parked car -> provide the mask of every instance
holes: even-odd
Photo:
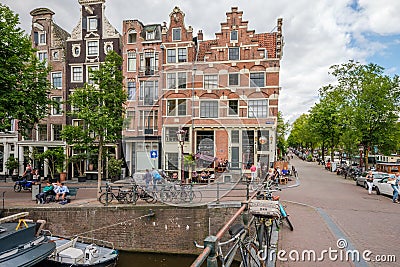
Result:
[[[366,189],[368,189],[368,186],[365,178],[367,174],[367,172],[364,172],[356,178],[356,185],[362,186]],[[380,172],[372,172],[374,180],[373,190],[375,190],[375,180],[378,181],[384,178],[390,177],[388,173]]]
[[[392,189],[391,184],[388,183],[388,178],[396,178],[395,175],[396,174],[389,174],[389,176],[378,180],[374,180],[374,184],[377,195],[381,195],[380,194],[384,195],[393,196],[393,187]]]

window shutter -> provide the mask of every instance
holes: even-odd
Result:
[[[34,43],[37,45],[39,42],[39,37],[38,32],[34,32]]]

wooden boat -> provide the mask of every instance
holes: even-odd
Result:
[[[40,234],[40,228],[37,223],[33,223],[33,221],[24,219],[29,213],[25,212],[3,218],[0,219],[0,266],[5,267],[11,267],[22,266],[27,267],[32,266],[44,260],[55,250],[56,246],[54,242],[50,242],[47,236]],[[41,228],[44,225],[45,221],[40,221]],[[19,222],[12,222],[18,218]]]
[[[56,248],[54,251],[40,266],[80,266],[103,267],[108,267],[115,266],[118,258],[118,251],[113,248],[112,243],[94,239],[90,239],[82,237],[75,237],[71,239],[68,239],[55,236],[49,236],[49,239],[56,244]]]

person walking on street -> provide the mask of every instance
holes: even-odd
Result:
[[[368,187],[368,194],[372,194],[373,182],[373,176],[372,171],[369,171],[367,175],[366,176],[366,180]]]
[[[395,178],[388,178],[388,182],[390,183],[393,190],[393,203],[399,203],[398,198],[399,194],[400,176],[400,172],[398,172],[395,174]]]
[[[257,168],[253,163],[251,167],[250,166],[251,176],[251,182],[255,181]]]
[[[146,186],[146,190],[149,190],[149,185],[152,179],[152,176],[148,169],[146,169],[146,171],[144,175],[143,180],[145,180]]]

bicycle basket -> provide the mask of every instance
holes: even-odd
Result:
[[[280,211],[278,201],[264,200],[252,200],[249,204],[250,213],[254,216],[263,217],[275,218],[279,218],[280,216]]]

